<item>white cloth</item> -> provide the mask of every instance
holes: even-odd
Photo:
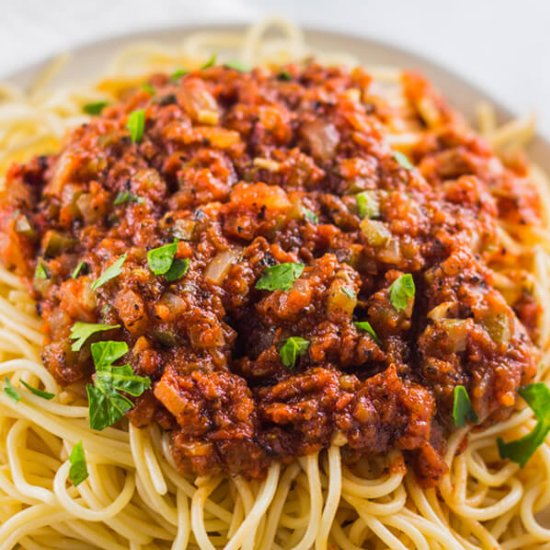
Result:
[[[0,0],[0,78],[23,66],[79,44],[126,32],[198,22],[209,22],[253,20],[267,14],[279,14],[306,25],[368,36],[408,48],[431,58],[478,84],[517,114],[535,111],[539,117],[539,129],[550,138],[550,1],[544,0],[257,0]]]

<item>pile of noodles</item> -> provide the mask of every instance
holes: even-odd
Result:
[[[353,471],[341,463],[339,447],[303,458],[290,466],[272,465],[264,482],[224,477],[183,478],[175,469],[165,436],[155,425],[143,431],[128,424],[98,432],[89,429],[86,397],[59,387],[39,359],[43,335],[34,304],[18,279],[0,267],[0,386],[8,377],[22,398],[18,402],[0,390],[0,550],[19,547],[31,550],[78,550],[82,549],[137,550],[200,548],[308,550],[378,548],[406,549],[550,548],[550,530],[542,525],[540,512],[550,505],[550,444],[540,446],[525,468],[499,458],[496,438],[517,439],[533,429],[534,416],[528,407],[506,421],[483,431],[471,431],[465,451],[457,452],[470,428],[458,429],[450,440],[446,457],[449,471],[437,489],[422,489],[397,452],[384,463],[363,460]],[[244,34],[219,32],[190,34],[176,48],[147,43],[134,44],[119,54],[99,84],[83,89],[48,89],[47,82],[63,63],[56,62],[25,92],[7,87],[0,88],[0,175],[14,162],[56,151],[66,130],[86,121],[81,105],[93,101],[115,99],[121,91],[141,81],[146,73],[197,67],[216,50],[220,59],[239,59],[247,64],[280,63],[304,59],[311,54],[298,28],[279,20],[256,24]],[[538,345],[545,351],[537,379],[549,380],[550,302],[548,278],[550,263],[549,189],[541,171],[533,166],[531,178],[539,184],[545,207],[545,228],[501,226],[501,239],[522,261],[528,283],[544,307]],[[480,132],[500,151],[523,146],[533,132],[532,119],[518,120],[497,129],[490,105],[480,108]],[[399,80],[400,69],[388,67],[367,67],[383,94],[397,109],[406,107]],[[68,481],[70,450],[82,440],[90,477],[76,488]],[[403,128],[388,130],[391,144],[398,149],[415,142],[415,133]],[[356,64],[349,56],[315,52],[316,59],[324,63]],[[55,394],[51,402],[34,395],[19,384],[21,380]],[[517,284],[505,271],[498,273],[498,284],[504,287]],[[265,38],[269,26],[278,28],[278,38]]]

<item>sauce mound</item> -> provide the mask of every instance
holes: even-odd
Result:
[[[193,72],[177,79],[154,74],[146,87],[133,90],[68,135],[60,153],[11,168],[0,205],[0,252],[4,263],[29,283],[46,330],[43,362],[63,386],[94,379],[90,343],[111,339],[128,343],[127,362],[136,374],[151,379],[151,388],[135,399],[129,420],[141,428],[155,422],[169,433],[174,460],[182,472],[202,475],[223,472],[261,479],[272,460],[287,462],[335,443],[342,445],[346,462],[401,449],[424,483],[435,483],[446,469],[442,457],[448,435],[454,430],[453,395],[457,385],[466,388],[479,423],[487,424],[507,418],[516,404],[518,387],[534,378],[537,353],[531,339],[535,337],[539,307],[528,290],[506,299],[495,287],[493,266],[506,261],[507,252],[498,237],[499,222],[538,224],[541,216],[538,197],[519,165],[506,167],[417,74],[403,74],[403,87],[419,139],[404,155],[395,152],[386,136],[394,115],[391,105],[371,94],[371,78],[362,70],[291,65],[282,71],[255,69],[248,74],[220,66]],[[119,326],[93,335],[76,351],[69,337],[75,321]],[[151,251],[178,268],[169,277],[164,268],[151,269]],[[101,285],[93,284],[112,265],[115,274]],[[168,260],[155,249],[172,244]]]

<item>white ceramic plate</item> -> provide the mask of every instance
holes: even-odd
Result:
[[[505,121],[515,116],[483,91],[460,76],[422,57],[391,45],[363,37],[305,28],[306,42],[315,49],[325,51],[348,52],[366,64],[385,64],[419,70],[435,83],[456,108],[473,120],[475,106],[481,99],[494,103],[499,121]],[[102,73],[115,52],[121,48],[135,41],[151,40],[169,44],[177,43],[188,33],[198,31],[244,31],[245,25],[204,25],[202,26],[183,26],[124,35],[88,44],[77,48],[71,52],[72,56],[69,62],[51,84],[53,87],[71,83],[93,81]],[[531,158],[550,173],[550,143],[538,135],[529,148]],[[5,79],[9,82],[24,86],[29,85],[36,76],[37,72],[47,64],[49,60],[24,68]],[[526,105],[525,112],[532,106]]]

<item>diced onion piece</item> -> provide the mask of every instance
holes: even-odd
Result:
[[[206,269],[205,274],[205,278],[212,283],[219,285],[223,282],[228,273],[231,266],[235,260],[239,257],[239,252],[232,250],[227,250],[217,254],[209,264]]]
[[[343,312],[346,316],[351,317],[357,304],[357,297],[352,286],[341,279],[335,279],[332,283],[329,290],[327,301],[327,311],[329,315],[341,312]]]
[[[399,239],[395,237],[391,237],[384,248],[379,252],[378,258],[382,261],[389,264],[400,264],[402,257],[400,243]]]
[[[435,307],[427,313],[428,318],[435,322],[448,318],[451,314],[451,310],[454,306],[453,302],[443,302]]]
[[[366,218],[361,221],[360,228],[368,243],[370,245],[376,248],[380,248],[386,244],[391,238],[392,234],[383,222],[377,221]]]
[[[216,111],[204,110],[199,110],[197,115],[197,119],[200,123],[212,125],[217,125],[219,121],[219,115]]]
[[[198,135],[203,139],[207,139],[214,148],[226,149],[240,142],[240,136],[238,132],[222,128],[198,127],[194,129]],[[216,122],[211,123],[216,125]]]
[[[173,236],[179,239],[183,240],[188,241],[192,240],[194,230],[196,225],[195,221],[187,219],[178,219],[174,221],[174,226],[172,230]]]
[[[497,343],[508,343],[511,337],[511,332],[510,321],[508,317],[505,313],[492,314],[489,313],[481,320],[481,324],[488,333],[493,341]]]
[[[469,328],[471,324],[468,320],[456,319],[443,319],[437,323],[439,324],[448,335],[451,351],[455,353],[465,351],[466,349],[468,338]]]
[[[277,172],[280,168],[280,163],[271,159],[261,158],[258,157],[253,160],[253,165],[259,168],[265,169],[271,172]]]
[[[311,122],[307,123],[302,126],[302,133],[308,142],[313,156],[322,160],[329,160],[334,157],[340,138],[338,131],[334,125],[318,119]]]

